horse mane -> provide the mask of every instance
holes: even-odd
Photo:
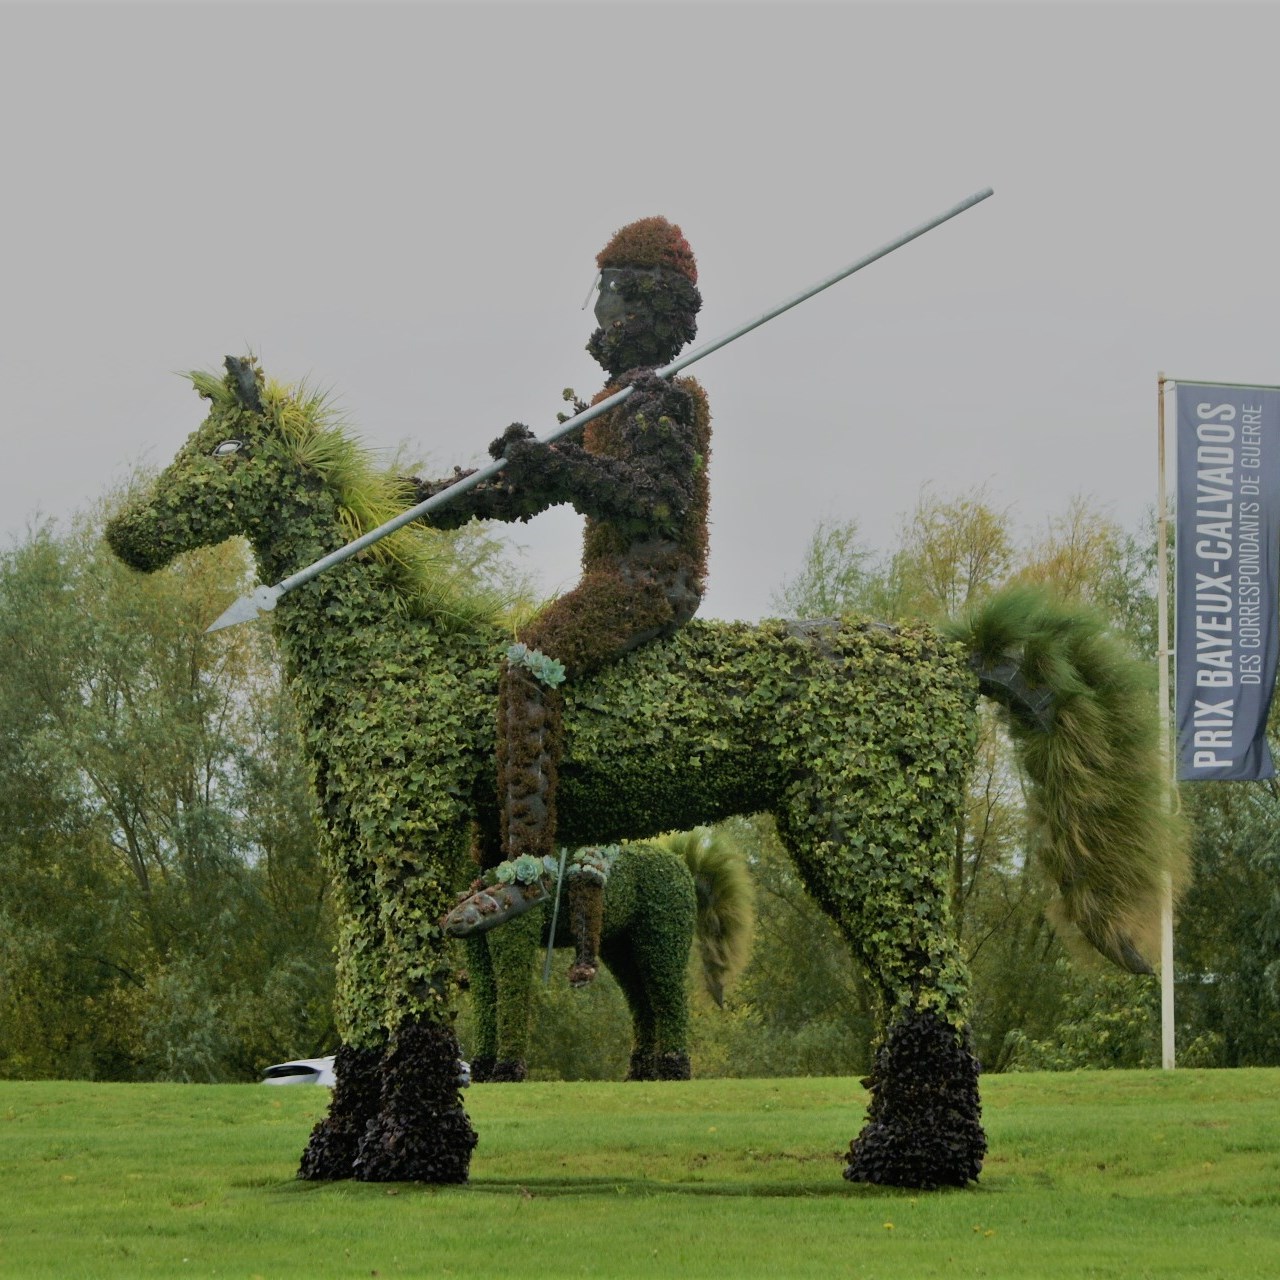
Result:
[[[302,381],[292,385],[268,379],[261,393],[264,416],[270,420],[271,437],[288,461],[314,475],[335,499],[337,520],[345,542],[351,541],[402,513],[417,496],[407,473],[413,469],[381,466],[373,451],[361,441],[327,394]],[[492,545],[473,530],[446,531],[411,523],[371,545],[363,554],[385,568],[392,608],[403,616],[431,621],[452,631],[481,626],[502,626],[511,602],[486,579],[484,569]],[[228,379],[202,370],[187,374],[198,393],[212,402],[215,411],[240,412],[244,409]]]

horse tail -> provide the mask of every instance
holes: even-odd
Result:
[[[949,635],[967,645],[981,691],[1002,706],[1009,732],[1030,785],[1028,800],[1034,842],[1045,867],[1061,890],[1054,916],[1075,926],[1091,945],[1122,968],[1145,974],[1151,971],[1140,949],[1155,941],[1161,899],[1169,883],[1176,894],[1187,878],[1187,835],[1181,818],[1172,812],[1150,664],[1138,660],[1086,607],[1055,601],[1036,588],[1011,587],[986,600],[948,627]]]
[[[749,957],[754,929],[754,887],[740,848],[724,830],[704,827],[669,835],[656,842],[683,859],[693,878],[696,896],[695,935],[706,989],[718,1006],[723,1006],[725,986],[742,971]]]

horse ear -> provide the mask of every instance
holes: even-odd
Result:
[[[260,413],[263,409],[261,398],[256,367],[253,360],[228,355],[223,363],[232,377],[232,384],[240,401],[248,408]]]

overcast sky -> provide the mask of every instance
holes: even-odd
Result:
[[[595,253],[618,225],[659,212],[682,226],[699,259],[702,341],[717,335],[989,184],[995,197],[698,365],[713,411],[711,583],[702,616],[757,618],[800,562],[817,517],[858,518],[869,542],[884,546],[926,482],[948,495],[980,485],[1031,529],[1082,493],[1129,527],[1155,497],[1155,375],[1280,383],[1277,331],[1277,8],[1224,4],[543,4],[502,5],[0,5],[1,208],[0,371],[4,389],[3,535],[17,538],[38,515],[66,518],[140,461],[164,465],[201,418],[201,404],[175,372],[255,349],[271,377],[328,385],[367,439],[382,446],[408,439],[438,474],[483,457],[487,442],[513,419],[546,431],[567,385],[590,397],[602,376],[582,347],[594,323],[581,304],[593,279]],[[580,523],[558,511],[518,530],[549,591],[576,581]]]

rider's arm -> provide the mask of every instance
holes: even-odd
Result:
[[[535,492],[550,497],[550,505],[568,501],[583,515],[597,519],[635,521],[654,525],[657,532],[667,521],[680,522],[694,498],[693,477],[700,463],[697,455],[689,393],[646,373],[639,372],[626,378],[636,388],[607,430],[619,434],[608,452],[589,451],[577,443],[563,441],[548,445],[511,428],[501,442],[510,464],[505,472],[515,490]]]
[[[455,497],[448,503],[421,517],[424,522],[438,529],[456,529],[474,518],[508,521],[525,521],[555,503],[540,501],[537,495],[514,487],[503,472],[496,476]],[[443,479],[426,481],[416,477],[408,477],[413,505],[432,497],[473,473],[475,469],[455,469],[453,475]]]
[[[420,518],[425,522],[439,529],[457,529],[473,518],[506,521],[526,521],[550,507],[569,500],[546,483],[530,483],[528,476],[517,476],[511,466],[490,479],[484,481]],[[414,505],[432,497],[474,473],[475,468],[464,469],[455,467],[452,476],[438,480],[425,481],[416,476],[408,478]],[[533,440],[532,432],[521,423],[513,423],[489,447],[489,453],[496,460],[508,453],[512,441]]]

